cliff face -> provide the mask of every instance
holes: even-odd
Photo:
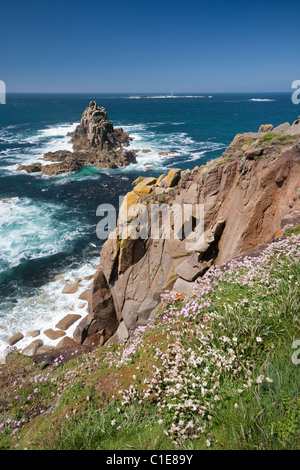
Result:
[[[80,124],[77,127],[74,132],[69,134],[73,145],[73,152],[65,150],[61,150],[54,152],[49,152],[44,155],[43,160],[55,162],[51,164],[44,165],[40,162],[29,165],[20,165],[16,171],[39,172],[50,176],[73,171],[79,171],[83,166],[93,165],[99,168],[115,168],[128,165],[136,162],[136,155],[134,151],[129,151],[124,148],[128,146],[131,139],[128,132],[124,132],[122,128],[115,129],[112,123],[108,118],[105,108],[97,106],[97,102],[91,101],[89,106],[83,113]]]
[[[202,275],[214,264],[220,265],[280,235],[283,227],[291,222],[297,224],[300,220],[300,126],[298,121],[292,126],[285,124],[273,130],[271,126],[261,126],[259,133],[248,133],[237,136],[221,157],[203,166],[182,172],[175,169],[157,179],[153,178],[139,178],[134,184],[133,190],[125,196],[119,215],[118,227],[105,243],[101,252],[99,268],[95,275],[89,298],[88,315],[81,323],[75,332],[76,340],[92,346],[102,345],[108,338],[111,342],[126,338],[137,327],[146,324],[151,314],[159,304],[161,294],[168,288],[184,294],[192,294],[195,279]],[[151,230],[147,239],[120,239],[126,217],[129,223],[141,214],[141,208],[146,209],[150,219],[150,205],[163,203],[170,207],[175,204],[204,204],[204,243],[198,244],[188,246],[186,239],[175,239],[174,234],[177,229],[175,219],[171,220],[171,239],[156,239]],[[192,213],[191,218],[196,221],[197,214]]]

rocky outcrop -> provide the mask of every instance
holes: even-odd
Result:
[[[74,149],[75,150],[89,150],[93,148],[100,152],[107,153],[114,150],[119,147],[124,146],[128,146],[130,141],[130,137],[128,132],[124,132],[122,128],[114,129],[112,122],[108,119],[106,111],[104,107],[99,107],[95,101],[91,101],[89,106],[84,112],[81,119],[80,125],[78,125],[74,132],[70,134]]]
[[[136,151],[124,149],[129,145],[131,139],[128,132],[124,132],[122,128],[114,128],[113,124],[108,118],[105,108],[97,106],[96,101],[91,101],[89,106],[83,113],[80,124],[76,127],[75,131],[69,134],[73,145],[73,152],[66,150],[62,150],[46,153],[41,160],[54,162],[55,163],[44,165],[40,162],[29,165],[20,165],[16,171],[26,171],[29,173],[41,172],[46,175],[52,176],[70,172],[78,171],[85,166],[95,166],[99,168],[115,168],[125,166],[136,162]]]
[[[175,169],[159,178],[138,178],[134,183],[133,190],[127,194],[120,209],[117,229],[109,237],[101,250],[100,264],[93,281],[93,286],[89,294],[89,316],[81,322],[73,337],[86,345],[97,340],[99,345],[104,344],[110,336],[113,342],[130,335],[137,327],[145,325],[159,304],[164,291],[173,288],[184,295],[192,293],[195,280],[206,272],[213,264],[222,265],[235,257],[254,249],[257,245],[269,242],[277,231],[290,220],[300,220],[300,132],[293,134],[299,123],[288,127],[284,125],[277,133],[269,127],[261,128],[259,133],[238,134],[221,157],[193,170],[182,171]],[[170,237],[165,239],[157,237],[150,219],[150,207],[162,203],[167,210],[160,220],[170,214]],[[149,235],[144,239],[137,237],[121,238],[127,228],[132,236],[136,230],[131,226],[137,219],[141,221],[138,233],[142,234],[143,226],[148,221]],[[200,236],[198,221],[201,217],[194,210],[196,203],[204,206],[204,237]],[[171,208],[182,207],[187,204],[194,205],[188,217],[172,213]],[[190,223],[191,235],[178,236],[178,227],[182,227],[188,218]]]

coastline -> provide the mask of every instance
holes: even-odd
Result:
[[[50,340],[43,332],[50,328],[54,328],[57,322],[70,312],[75,311],[81,315],[81,318],[66,331],[66,336],[71,336],[80,322],[86,315],[87,302],[80,302],[77,297],[89,286],[85,280],[83,275],[76,273],[70,275],[68,269],[60,271],[66,278],[70,278],[71,284],[76,277],[83,279],[78,287],[78,292],[73,294],[62,294],[63,285],[63,281],[54,279],[39,289],[40,292],[32,298],[20,300],[21,308],[12,310],[12,317],[16,311],[15,317],[22,316],[22,307],[29,308],[30,302],[34,302],[34,311],[38,305],[36,316],[31,318],[32,326],[31,330],[40,329],[42,333],[33,339],[42,339],[44,345],[55,346],[59,343],[61,338],[54,340]],[[157,143],[152,139],[153,150],[140,145],[143,136],[133,133],[134,140],[130,143],[128,148],[139,149],[139,160],[138,164],[118,169],[118,173],[123,174],[126,179],[131,172],[135,173],[143,170],[143,173],[151,171],[151,174],[161,172],[160,163],[162,168],[167,171],[174,166],[174,160],[179,167],[180,164],[177,159],[180,153],[179,149],[174,151],[171,143],[176,146],[177,139],[174,142],[174,136],[165,142],[165,146],[156,147]],[[30,330],[23,327],[13,329],[14,325],[11,320],[9,332],[5,337],[9,337],[21,330],[24,337],[20,342],[16,343],[15,347],[22,350],[30,344],[33,338],[27,338],[26,333]],[[192,150],[195,143],[187,134],[181,132],[181,127],[184,121],[172,121],[171,125],[180,131],[176,134],[179,143],[183,141],[188,145],[187,149]],[[78,271],[86,273],[95,273],[99,259],[97,256],[90,272],[89,270],[89,264],[81,266]],[[56,135],[57,131],[57,125],[47,131],[40,131],[37,138],[28,138],[33,142],[40,139],[40,136],[53,134]],[[69,181],[69,174],[63,176],[50,179],[52,183],[59,184]],[[66,138],[61,139],[57,139],[56,145],[58,150],[67,145],[73,147]],[[222,148],[226,148],[225,145],[212,142],[210,148],[220,153]],[[141,124],[137,124],[137,129],[144,132],[148,132],[147,127]],[[69,130],[69,125],[76,126],[76,124],[59,125],[64,131]],[[127,131],[134,130],[134,125],[122,126]],[[46,312],[41,312],[40,305],[47,305]],[[147,159],[156,159],[151,165],[147,166]],[[154,128],[161,126],[161,122],[154,122]],[[191,159],[185,163],[189,165],[195,159],[192,156]],[[111,171],[110,176],[113,179],[115,170],[106,170]],[[266,101],[262,98],[256,98],[259,102]],[[200,156],[205,154],[207,150],[203,150]],[[70,178],[77,176],[74,174],[70,174]],[[51,297],[55,297],[55,301],[51,300]],[[43,176],[42,178],[49,180],[47,177]],[[196,158],[200,154],[196,152]],[[271,99],[266,100],[271,103]]]

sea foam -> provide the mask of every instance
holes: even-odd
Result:
[[[28,198],[16,198],[10,198],[7,202],[0,201],[0,237],[1,241],[0,256],[0,273],[17,266],[26,261],[52,255],[67,250],[69,241],[80,236],[85,229],[82,220],[77,220],[76,213],[66,215],[66,209],[63,204],[55,204],[47,202],[34,201]]]
[[[122,125],[123,129],[129,132],[133,140],[130,144],[129,149],[138,150],[137,159],[137,164],[128,166],[124,171],[137,170],[145,171],[145,169],[163,171],[174,166],[175,162],[179,163],[181,160],[185,162],[193,161],[204,158],[207,152],[224,149],[226,145],[222,143],[218,143],[209,141],[203,142],[197,142],[185,132],[156,132],[155,127],[164,123],[150,123],[142,125]],[[177,126],[185,123],[177,122],[166,123]],[[166,155],[158,154],[161,152],[171,152]],[[142,152],[143,148],[149,150],[146,154]]]
[[[20,164],[29,165],[36,162],[43,157],[44,154],[51,151],[54,152],[58,150],[67,150],[72,151],[73,148],[68,133],[74,131],[78,123],[75,123],[71,125],[62,125],[60,124],[42,129],[39,130],[33,134],[24,136],[21,132],[13,132],[7,128],[2,131],[0,138],[6,143],[11,144],[15,144],[17,148],[7,149],[0,152],[1,161],[5,163],[5,165],[2,164],[1,169],[9,170],[13,173]],[[51,161],[43,161],[43,165],[51,164]]]
[[[256,102],[271,102],[276,100],[273,99],[269,99],[263,98],[265,99],[257,98],[252,98],[250,99],[249,100],[249,101]]]

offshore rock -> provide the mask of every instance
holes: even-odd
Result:
[[[73,152],[66,150],[62,150],[46,153],[41,160],[55,162],[51,164],[43,165],[40,163],[36,163],[29,165],[20,165],[16,171],[25,171],[30,173],[41,172],[45,175],[51,176],[78,171],[86,166],[95,166],[99,168],[116,168],[125,166],[136,162],[136,151],[125,149],[132,140],[128,132],[124,132],[122,128],[114,128],[113,124],[108,118],[105,108],[97,106],[96,101],[91,101],[90,104],[83,113],[80,124],[76,127],[75,131],[69,134],[73,145]]]

